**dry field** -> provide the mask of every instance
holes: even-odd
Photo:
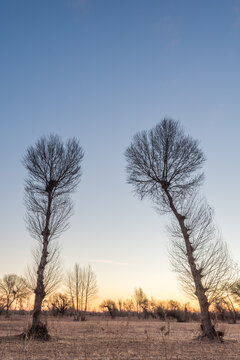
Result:
[[[85,322],[75,322],[70,319],[62,319],[48,318],[48,324],[52,338],[49,342],[19,340],[16,336],[28,325],[28,317],[22,316],[14,316],[10,319],[0,316],[0,360],[94,360],[118,360],[122,359],[149,360],[217,360],[240,360],[240,325],[220,324],[217,328],[225,331],[225,343],[216,343],[202,342],[194,339],[198,334],[199,324],[193,323],[179,323],[173,322],[165,323],[154,320],[125,320],[102,318],[90,318]]]

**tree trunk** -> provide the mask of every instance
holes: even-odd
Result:
[[[50,187],[48,194],[48,204],[46,214],[46,221],[44,229],[42,232],[43,240],[43,246],[41,258],[38,268],[37,273],[37,285],[35,291],[35,297],[34,308],[33,312],[32,325],[28,332],[28,336],[35,338],[40,338],[45,340],[49,340],[50,336],[49,337],[48,331],[46,325],[41,322],[41,315],[42,303],[46,295],[45,291],[44,280],[44,271],[47,264],[48,256],[48,248],[50,232],[49,227],[50,220],[51,214],[52,194],[52,190]]]
[[[7,298],[6,311],[6,317],[9,318],[10,316],[9,311],[11,307],[11,306],[15,300],[15,294],[13,298],[11,302],[8,296]]]
[[[76,308],[74,320],[77,321],[79,321],[79,316],[80,318],[79,311],[79,284],[77,279],[76,287],[77,291],[76,289]]]
[[[9,307],[10,307],[9,303],[7,303],[6,308],[6,317],[9,318],[10,317],[9,314]]]
[[[44,285],[44,270],[47,263],[47,259],[48,253],[47,249],[48,247],[48,243],[47,238],[44,242],[42,254],[40,264],[39,263],[37,274],[38,274],[37,281],[37,285],[35,291],[35,298],[33,314],[32,327],[31,327],[34,332],[41,324],[41,318],[40,320],[41,313],[42,303],[45,296],[46,295]]]
[[[82,311],[81,317],[81,321],[85,321],[86,319],[87,306],[88,302],[88,286],[87,284],[85,291],[85,300],[84,309]]]
[[[86,319],[86,311],[84,310],[81,311],[81,316],[80,317],[81,321],[85,321]]]
[[[217,337],[217,333],[214,328],[210,319],[209,306],[208,300],[201,279],[202,278],[201,269],[197,269],[193,253],[193,249],[189,237],[188,230],[185,224],[185,217],[179,213],[176,209],[175,205],[174,205],[172,197],[166,187],[163,187],[168,199],[170,207],[178,221],[185,243],[188,261],[191,271],[195,286],[196,291],[195,293],[198,299],[200,307],[201,317],[201,321],[202,337],[206,337],[210,339],[213,339]]]

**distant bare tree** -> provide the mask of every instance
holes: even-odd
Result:
[[[170,299],[172,300],[167,301],[166,304],[167,309],[172,310],[179,310],[181,308],[181,304],[177,301]]]
[[[0,280],[0,291],[1,307],[6,310],[6,316],[9,316],[9,311],[12,305],[17,301],[21,301],[26,298],[29,294],[29,292],[25,279],[15,274],[6,274],[8,275],[4,275],[3,279]]]
[[[127,312],[131,312],[134,311],[134,303],[132,299],[125,299],[127,300],[123,301],[123,307],[122,305],[123,310]]]
[[[79,264],[75,264],[74,270],[69,273],[67,279],[67,283],[66,283],[71,300],[75,315],[74,316],[74,320],[78,321],[80,319],[82,321],[86,320],[86,314],[88,307],[89,303],[96,297],[98,290],[96,276],[91,267],[91,266],[81,268]]]
[[[147,313],[148,303],[148,299],[146,295],[141,287],[137,288],[135,288],[133,296],[134,301],[137,313],[140,313],[138,312],[142,311],[146,314]]]
[[[50,310],[52,310],[53,315],[56,316],[60,315],[63,316],[69,308],[71,303],[71,302],[68,297],[67,294],[59,293],[55,293],[57,294],[53,294],[49,299],[48,302],[50,305]]]
[[[237,319],[237,312],[236,308],[239,307],[240,303],[240,287],[239,272],[238,274],[237,272],[236,277],[229,285],[225,294],[225,295],[220,303],[224,304],[227,307],[232,319],[233,323],[236,323]]]
[[[81,170],[81,164],[83,157],[83,152],[77,140],[73,139],[68,140],[65,145],[58,135],[51,135],[48,137],[43,137],[38,140],[35,145],[29,147],[23,160],[23,163],[28,172],[28,176],[25,187],[26,221],[28,229],[31,235],[41,243],[41,254],[38,262],[37,277],[37,284],[35,290],[35,297],[32,326],[26,335],[35,338],[40,337],[44,339],[49,339],[49,335],[46,327],[41,321],[41,309],[43,300],[46,294],[46,290],[44,284],[44,278],[46,266],[49,261],[49,243],[58,237],[64,231],[68,228],[69,218],[71,214],[72,206],[70,195],[75,189],[80,180]]]
[[[217,312],[218,317],[220,314],[220,320],[227,320],[235,324],[237,321],[237,312],[236,308],[237,304],[235,302],[234,304],[234,299],[232,298],[230,294],[228,296],[218,300],[214,303],[214,310],[217,311]]]
[[[120,297],[117,301],[118,309],[121,317],[121,315],[123,310],[123,305],[124,307],[123,302],[123,301]]]
[[[240,280],[239,278],[232,282],[232,283],[229,288],[229,291],[228,295],[232,297],[233,297],[235,303],[240,304]]]
[[[100,305],[100,307],[102,310],[107,309],[109,313],[109,314],[113,320],[117,315],[118,311],[117,306],[115,301],[111,299],[107,299],[103,301]]]
[[[211,322],[209,310],[209,303],[203,281],[204,274],[201,265],[196,259],[194,240],[191,235],[193,230],[190,226],[189,221],[190,214],[182,212],[184,204],[191,200],[203,180],[203,174],[200,170],[205,159],[203,152],[199,148],[198,142],[189,136],[185,135],[178,122],[171,119],[164,119],[158,125],[148,132],[144,131],[135,135],[132,142],[126,151],[128,182],[133,185],[135,191],[142,199],[150,197],[162,213],[171,213],[176,220],[178,224],[179,233],[181,237],[180,243],[184,253],[187,260],[189,275],[191,276],[193,287],[200,305],[202,334],[210,339],[216,338],[217,334]],[[197,251],[204,257],[200,245]],[[217,256],[212,250],[212,257]],[[199,233],[199,240],[201,237],[201,233]]]

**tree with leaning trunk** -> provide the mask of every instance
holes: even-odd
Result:
[[[207,290],[204,286],[203,279],[203,270],[196,257],[194,240],[191,235],[191,230],[189,227],[189,213],[183,211],[183,205],[195,198],[196,192],[203,180],[203,174],[200,170],[205,160],[205,156],[199,147],[198,141],[194,140],[189,136],[185,135],[179,123],[171,119],[163,119],[159,124],[149,131],[144,131],[135,135],[132,142],[126,151],[128,181],[134,188],[135,192],[142,199],[150,197],[162,213],[171,213],[177,222],[178,229],[178,233],[181,237],[180,241],[181,249],[185,255],[183,267],[187,263],[187,268],[191,277],[194,290],[200,306],[202,335],[210,339],[214,339],[217,335],[210,318]],[[201,252],[201,245],[197,250]],[[214,257],[214,250],[212,254]]]
[[[223,240],[219,236],[215,225],[213,221],[213,211],[203,198],[196,194],[196,196],[192,196],[184,201],[181,208],[181,213],[185,218],[185,224],[191,245],[191,249],[196,267],[200,273],[202,283],[209,306],[221,302],[226,302],[231,284],[236,276],[237,270],[232,261],[229,255],[227,247]],[[174,271],[176,272],[181,285],[186,294],[195,299],[197,296],[196,287],[192,271],[191,265],[188,259],[188,254],[179,223],[174,215],[171,223],[168,227],[168,231],[171,237],[171,245],[169,249],[171,263]]]
[[[28,176],[25,182],[26,221],[28,229],[31,235],[40,242],[41,248],[37,270],[37,276],[32,324],[26,335],[35,338],[41,337],[48,340],[49,336],[46,325],[41,322],[41,313],[42,303],[46,294],[44,278],[46,266],[49,260],[50,243],[68,228],[72,207],[70,195],[76,188],[80,180],[81,172],[81,164],[83,157],[83,152],[78,142],[75,138],[68,140],[65,145],[59,136],[53,134],[47,137],[41,137],[34,146],[29,147],[23,159],[23,163],[28,173]]]

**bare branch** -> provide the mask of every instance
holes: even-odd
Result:
[[[50,295],[56,291],[62,282],[63,277],[63,273],[62,262],[60,253],[60,249],[59,244],[55,243],[50,245],[48,249],[48,254],[49,252],[47,263],[44,272],[44,287],[46,296]],[[27,267],[27,270],[25,275],[26,279],[27,285],[30,291],[34,293],[37,286],[37,272],[42,251],[42,244],[40,243],[33,249],[33,264]]]

